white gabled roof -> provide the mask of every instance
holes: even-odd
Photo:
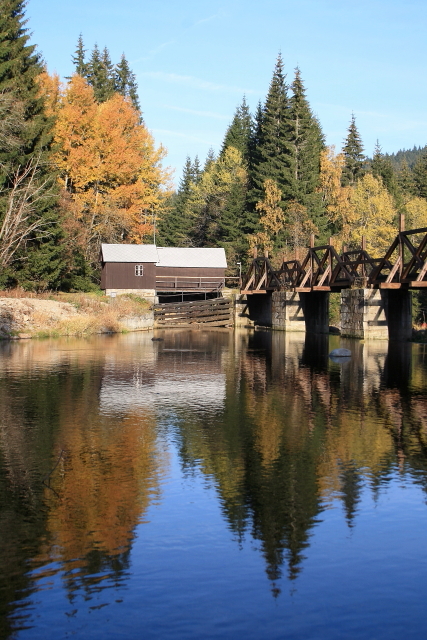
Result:
[[[225,252],[223,248],[192,248],[158,247],[157,250],[159,258],[156,266],[163,267],[215,268],[227,268]]]
[[[154,245],[142,244],[101,244],[102,262],[135,263],[155,263],[160,267],[218,268],[227,268],[226,256],[223,248],[192,248],[158,247]]]
[[[101,247],[103,262],[124,262],[158,263],[158,255],[156,246],[147,244],[102,244]]]

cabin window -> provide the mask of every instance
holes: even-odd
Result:
[[[143,265],[135,265],[135,276],[143,276]]]

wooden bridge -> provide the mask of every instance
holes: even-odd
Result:
[[[383,256],[373,257],[366,248],[366,241],[362,239],[361,247],[349,250],[345,248],[339,253],[330,239],[328,244],[314,247],[314,236],[311,236],[310,245],[301,259],[297,251],[293,260],[283,260],[280,268],[273,268],[267,253],[261,257],[255,256],[241,282],[241,293],[246,295],[247,317],[256,324],[293,331],[306,331],[316,333],[327,333],[329,329],[329,293],[341,292],[340,313],[341,334],[361,338],[386,338],[400,340],[409,340],[412,334],[412,305],[411,290],[427,288],[427,227],[404,231],[404,216],[401,216],[398,233]]]
[[[366,251],[366,243],[363,238],[361,248],[350,250],[345,249],[339,254],[330,240],[328,245],[314,246],[314,236],[311,236],[310,246],[301,261],[297,251],[294,260],[283,261],[279,269],[273,269],[267,253],[261,257],[255,255],[248,271],[242,279],[241,292],[245,294],[258,294],[277,291],[312,292],[317,291],[338,292],[346,288],[395,289],[416,289],[427,287],[427,227],[405,231],[402,215],[399,232],[383,257],[374,258]]]

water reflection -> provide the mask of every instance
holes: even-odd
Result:
[[[0,342],[0,560],[2,567],[0,594],[2,637],[35,624],[30,595],[51,586],[59,575],[73,612],[80,597],[89,602],[95,594],[122,588],[132,577],[132,550],[139,527],[150,527],[146,516],[153,504],[162,507],[163,487],[171,474],[171,452],[177,451],[182,478],[203,477],[215,488],[223,518],[236,541],[236,553],[248,539],[258,542],[273,596],[279,598],[285,579],[295,581],[303,569],[313,534],[329,508],[339,505],[349,531],[357,526],[362,494],[367,487],[374,497],[398,473],[427,490],[427,359],[424,346],[401,343],[368,342],[276,332],[159,332],[160,341],[152,342],[150,333],[76,340]],[[351,360],[341,363],[328,359],[330,350],[339,346],[352,350]]]

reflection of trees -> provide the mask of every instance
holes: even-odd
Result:
[[[165,463],[165,457],[159,450],[152,416],[127,415],[122,420],[100,419],[96,412],[87,413],[84,407],[76,407],[74,411],[65,403],[61,426],[61,438],[65,446],[64,460],[51,483],[54,492],[46,491],[49,512],[46,525],[55,548],[57,559],[64,565],[67,588],[71,593],[82,586],[89,592],[93,586],[99,591],[101,580],[119,581],[124,570],[128,569],[128,556],[136,525],[152,501],[159,497],[159,471]],[[51,543],[38,559],[44,564],[51,556]]]
[[[27,370],[14,351],[1,362],[1,368],[9,374],[0,378],[0,557],[2,569],[0,576],[1,637],[6,637],[23,623],[14,603],[28,596],[36,586],[27,569],[35,569],[37,581],[61,570],[71,598],[82,587],[87,594],[124,581],[135,527],[152,501],[159,496],[159,478],[167,461],[158,444],[152,411],[123,411],[115,415],[99,413],[99,394],[103,378],[118,363],[117,371],[128,368],[132,377],[133,361],[141,362],[141,350],[135,355],[131,345],[126,354],[126,344],[105,341],[105,349],[98,351],[95,339],[92,347],[80,342],[76,351],[77,368],[67,348],[62,355],[58,348],[51,354],[45,346],[40,358],[31,359],[42,343],[34,343],[33,351],[27,347]],[[150,370],[153,349],[147,339]],[[59,464],[50,475],[59,457]],[[15,368],[7,369],[12,361]]]
[[[323,508],[335,500],[340,500],[349,526],[354,526],[362,491],[367,485],[375,493],[380,486],[388,482],[396,468],[410,473],[427,488],[427,401],[423,396],[427,381],[427,359],[422,355],[422,365],[411,368],[410,345],[397,346],[383,342],[366,344],[351,340],[348,345],[354,355],[350,362],[340,365],[328,360],[329,343],[323,339],[290,337],[284,334],[256,332],[253,336],[235,340],[234,357],[224,364],[227,375],[227,392],[223,411],[212,414],[208,424],[181,420],[181,454],[186,465],[196,464],[215,482],[221,499],[223,511],[233,531],[241,538],[248,532],[259,541],[275,594],[283,564],[287,564],[289,578],[297,577],[312,528]],[[416,388],[423,391],[417,396]]]

